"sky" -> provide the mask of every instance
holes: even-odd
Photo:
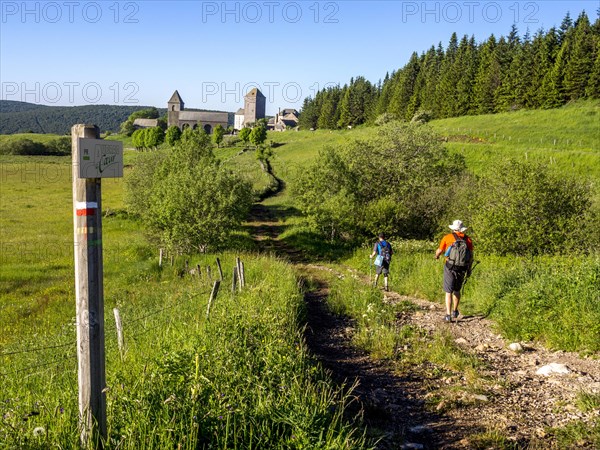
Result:
[[[420,53],[441,42],[445,48],[452,33],[473,35],[479,43],[491,35],[506,35],[514,23],[521,34],[560,25],[567,12],[575,19],[584,9],[592,21],[596,20],[600,1],[312,1],[247,1],[239,2],[205,1],[73,1],[26,2],[1,0],[0,65],[1,99],[61,106],[96,104],[114,104],[165,107],[174,90],[178,90],[187,107],[231,111],[243,107],[243,95],[256,86],[267,96],[267,115],[274,115],[279,108],[300,108],[304,98],[329,85],[341,85],[360,75],[375,83],[391,72],[404,66],[414,51]]]

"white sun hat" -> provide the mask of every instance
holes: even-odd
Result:
[[[467,230],[468,228],[463,225],[462,221],[457,219],[458,220],[454,220],[454,221],[449,227],[452,231],[463,232]]]

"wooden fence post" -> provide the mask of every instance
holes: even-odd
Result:
[[[237,270],[238,280],[239,291],[241,292],[243,287],[242,282],[242,274],[241,261],[239,257],[236,257],[236,266]]]
[[[118,346],[120,354],[122,361],[124,358],[124,340],[122,323],[119,310],[116,308],[114,308],[113,311],[115,319],[116,328],[117,334]]]
[[[201,268],[200,264],[196,264],[198,265],[196,266],[198,278],[201,279]]]
[[[105,375],[105,345],[103,283],[101,200],[101,178],[80,178],[80,154],[84,151],[80,147],[79,138],[99,139],[99,130],[97,126],[79,124],[72,127],[72,171],[75,279],[77,339],[79,397],[79,422],[81,443],[84,448],[100,448],[107,434],[106,418]]]
[[[245,289],[245,271],[244,264],[241,260],[240,263],[240,277],[239,275],[241,287]]]
[[[223,278],[223,273],[221,263],[219,258],[216,258],[216,261],[219,273],[220,279],[220,281],[223,281],[224,277]]]
[[[207,320],[209,317],[212,302],[216,299],[218,292],[220,284],[220,280],[219,282],[218,280],[214,282],[212,290],[209,299],[207,307],[206,316]]]
[[[212,280],[211,271],[211,267],[209,266],[207,266],[207,275],[210,282]]]
[[[162,268],[163,256],[163,251],[162,247],[159,251],[159,267]]]
[[[235,267],[233,268],[232,287],[232,293],[235,293],[238,276],[237,267]]]

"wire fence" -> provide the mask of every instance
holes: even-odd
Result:
[[[590,141],[579,138],[570,138],[547,136],[538,137],[532,136],[522,137],[500,132],[484,131],[471,128],[451,127],[447,127],[440,130],[450,138],[463,136],[469,138],[483,138],[496,141],[505,141],[517,144],[534,144],[547,145],[551,147],[555,147],[566,146],[575,149],[596,151],[599,145],[599,141]]]
[[[150,332],[170,325],[183,317],[192,313],[197,314],[199,321],[202,316],[202,312],[206,305],[210,289],[202,288],[186,295],[180,295],[172,300],[171,304],[150,311],[146,311],[140,314],[134,314],[134,310],[120,309],[127,338],[129,342],[138,342],[139,338],[146,335]],[[25,373],[26,377],[42,374],[57,366],[61,365],[67,360],[74,360],[76,356],[76,341],[75,330],[78,325],[76,320],[62,327],[71,334],[71,338],[66,341],[54,342],[42,346],[22,347],[0,351],[0,358],[7,360],[18,358],[32,354],[39,354],[43,357],[51,356],[53,361],[38,361],[30,365],[31,359],[19,362],[28,364],[13,370],[0,370],[0,377],[9,377]],[[117,330],[115,321],[109,319],[109,315],[105,313],[105,324],[104,328],[106,349],[114,349],[117,345],[117,339],[105,337],[115,334]],[[56,349],[70,348],[75,351],[57,357]],[[205,295],[207,300],[194,305],[194,300]],[[169,313],[167,321],[161,320],[167,313]]]

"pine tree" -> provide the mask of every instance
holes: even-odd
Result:
[[[516,52],[519,46],[513,38],[513,42],[501,37],[495,50],[494,55],[494,59],[496,63],[496,73],[492,74],[494,87],[494,112],[498,112],[508,110],[512,105],[510,104],[515,94],[507,92],[505,85],[509,82],[510,72],[510,68]],[[513,24],[513,31],[515,29]]]
[[[450,117],[454,111],[454,106],[453,108],[456,88],[456,75],[453,70],[458,49],[458,42],[456,33],[453,33],[450,40],[444,56],[444,59],[441,66],[439,83],[437,84],[436,95],[438,106],[437,117]]]
[[[323,102],[321,108],[320,114],[318,119],[317,126],[320,129],[335,129],[337,126],[337,121],[339,117],[337,115],[338,106],[341,89],[338,87],[329,87],[323,94]]]
[[[465,34],[459,46],[456,60],[454,70],[457,76],[455,96],[454,100],[453,115],[466,115],[472,112],[473,92],[473,88],[477,72],[477,61],[478,57],[477,47],[474,36],[469,39]]]
[[[595,55],[595,59],[590,76],[586,89],[586,97],[591,98],[600,98],[600,39],[596,38],[596,42]]]
[[[494,101],[495,91],[499,83],[499,67],[496,58],[496,54],[497,43],[493,33],[488,40],[481,46],[480,54],[479,65],[475,82],[474,91],[474,104],[476,112],[482,114],[493,112],[495,108]]]
[[[557,55],[560,49],[558,32],[555,28],[551,28],[548,32],[542,39],[542,43],[539,56],[535,56],[539,66],[534,75],[535,76],[534,87],[539,83],[539,88],[536,95],[536,107],[543,107],[552,98],[558,95],[554,90],[551,81],[551,73],[555,63]]]
[[[544,90],[546,93],[546,97],[542,106],[546,108],[555,108],[563,105],[568,99],[564,84],[565,76],[568,67],[570,63],[573,50],[574,30],[571,26],[563,35],[562,41],[553,66],[544,81]]]
[[[307,129],[314,129],[317,127],[317,123],[319,116],[320,110],[318,107],[315,95],[315,99],[309,97],[305,97],[302,108],[300,112],[299,123],[299,127]]]
[[[375,109],[375,116],[378,116],[387,112],[389,107],[389,103],[393,92],[392,78],[395,76],[395,72],[392,72],[392,76],[390,77],[389,73],[386,73],[377,101]]]
[[[573,22],[570,16],[570,12],[567,12],[565,18],[564,18],[558,31],[558,39],[559,45],[562,45],[567,35],[573,27]]]
[[[445,56],[444,50],[440,41],[436,49],[432,46],[428,53],[431,55],[431,63],[426,65],[425,72],[425,85],[420,104],[421,104],[421,109],[431,112],[434,117],[441,117],[439,113],[440,109],[440,101],[438,97],[438,91],[439,80],[441,76],[441,70]]]
[[[405,67],[400,71],[398,81],[396,84],[390,104],[389,111],[399,117],[409,120],[414,112],[409,111],[409,104],[414,91],[414,88],[420,68],[419,62],[419,58],[416,52],[413,52],[409,61]]]
[[[564,94],[567,100],[575,100],[585,97],[587,85],[593,69],[595,48],[593,35],[589,20],[584,11],[578,18],[577,23],[573,32],[573,38],[572,49],[569,60],[565,63],[564,78]]]
[[[518,64],[517,59],[523,56],[522,53],[524,47],[521,43],[516,25],[513,24],[510,32],[504,44],[499,47],[497,54],[500,68],[500,84],[496,92],[495,97],[496,111],[503,111],[512,109],[518,106],[520,102],[517,97],[516,86],[519,81],[516,76],[516,72],[518,69]]]

